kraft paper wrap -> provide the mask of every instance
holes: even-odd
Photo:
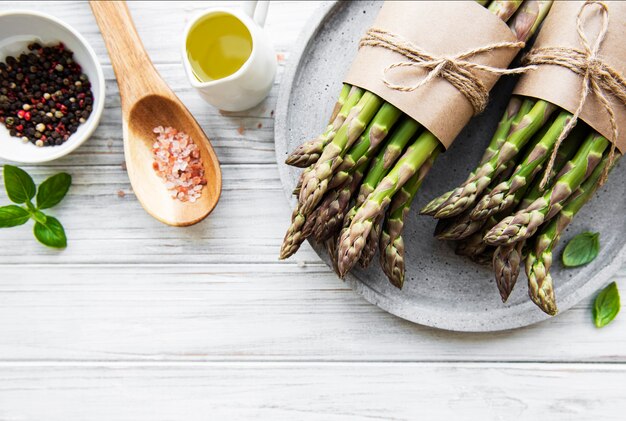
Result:
[[[563,67],[551,65],[541,65],[538,69],[527,73],[522,76],[513,93],[528,96],[548,101],[572,113],[577,109],[580,99],[583,77]],[[582,49],[577,31],[577,15],[584,1],[573,1],[563,2],[559,1],[554,3],[533,46],[534,47],[570,47]],[[626,2],[618,1],[605,1],[609,11],[609,22],[608,33],[600,49],[599,58],[621,74],[626,76]],[[590,93],[587,99],[580,118],[609,140],[615,141],[607,113],[595,94]],[[601,16],[598,7],[587,7],[583,14],[584,31],[590,44],[594,44],[601,26]],[[619,131],[619,137],[615,143],[621,153],[626,152],[626,107],[608,94],[609,100],[614,110]]]
[[[382,29],[400,36],[434,56],[451,56],[476,48],[502,42],[518,42],[507,25],[484,7],[473,1],[385,1],[372,27]],[[391,89],[384,84],[384,69],[390,64],[407,60],[403,55],[382,48],[365,46],[360,48],[344,81],[372,92],[398,108],[428,129],[448,148],[473,115],[474,110],[464,95],[444,79],[437,77],[426,85],[411,92],[403,92]],[[476,55],[467,59],[473,62],[506,69],[519,50],[512,48],[501,48],[490,52]],[[395,68],[385,75],[395,84],[412,85],[424,78],[429,71],[419,68]],[[489,90],[496,83],[498,76],[482,71],[475,72]]]

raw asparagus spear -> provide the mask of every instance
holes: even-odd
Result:
[[[479,218],[471,217],[475,210],[475,208],[466,211],[459,215],[450,218],[440,219],[437,224],[435,232],[435,237],[442,240],[461,240],[468,237],[482,229],[490,215],[483,215]],[[497,179],[494,179],[489,187],[485,190],[483,198],[490,196],[494,188],[502,184],[500,180],[508,180],[514,172],[513,170],[517,169],[514,161],[511,161],[506,164],[507,170],[500,174]],[[533,150],[541,140],[549,127],[545,127],[534,139],[531,143],[531,151],[525,156],[524,160],[528,159]],[[522,198],[526,189],[523,186],[511,196],[511,204],[517,204]],[[498,222],[503,216],[499,215]],[[508,217],[508,214],[503,215]]]
[[[369,195],[376,187],[395,163],[402,153],[408,143],[418,131],[420,127],[419,123],[409,117],[405,117],[398,125],[384,146],[378,153],[374,159],[360,188],[356,201],[354,210],[358,209]]]
[[[384,146],[379,152],[371,164],[366,176],[360,187],[359,192],[354,205],[346,215],[343,222],[344,228],[340,233],[339,238],[348,229],[351,222],[358,209],[369,195],[376,187],[396,162],[399,157],[410,140],[415,134],[419,130],[420,126],[416,121],[409,117],[404,117],[392,134]]]
[[[462,186],[435,199],[421,211],[425,214],[433,214],[437,218],[451,217],[459,214],[470,207],[475,199],[480,187],[485,188],[489,183],[475,183],[485,177],[490,178],[489,164],[490,161],[480,166],[475,173],[470,174],[469,178]],[[552,1],[529,0],[524,2],[509,25],[512,31],[520,41],[527,41],[536,31],[538,27],[544,19],[551,7]],[[522,147],[528,139],[541,125],[531,121],[523,121],[520,128],[513,129],[502,149],[498,155],[504,154],[510,154]],[[516,145],[508,142],[511,136],[515,136],[520,144]],[[551,106],[552,110],[546,110],[545,117],[547,119],[555,107]],[[499,167],[495,167],[491,171],[496,174]],[[534,131],[527,128],[525,124],[530,124]],[[527,135],[522,137],[520,132]],[[534,112],[542,111],[538,109]],[[501,162],[509,161],[505,159]],[[466,183],[471,183],[466,187]]]
[[[527,99],[523,100],[517,96],[513,96],[510,100],[492,138],[481,159],[480,164],[487,162],[490,159],[498,152],[502,145],[506,140],[511,128],[519,122],[530,110],[534,104],[533,100]]]
[[[455,252],[459,255],[467,257],[474,261],[478,261],[482,262],[482,257],[489,251],[493,250],[493,247],[487,245],[483,239],[485,233],[499,221],[493,216],[484,221],[483,227],[473,234],[457,242]]]
[[[394,106],[388,103],[384,103],[374,117],[366,130],[359,140],[352,147],[344,157],[329,183],[329,188],[344,184],[345,181],[358,165],[369,160],[373,154],[375,154],[383,141],[387,136],[390,130],[396,123],[403,113]]]
[[[328,123],[332,123],[339,114],[346,100],[347,99],[352,88],[350,85],[344,83],[338,99],[334,107],[330,118]]]
[[[382,225],[386,216],[383,212],[382,214],[378,215],[374,222],[364,246],[363,250],[360,256],[358,261],[359,265],[363,268],[367,268],[372,261],[378,249],[380,243],[380,239],[382,231]]]
[[[371,119],[382,104],[382,100],[374,94],[366,92],[351,110],[343,124],[339,129],[333,139],[325,148],[319,160],[303,173],[298,203],[292,217],[292,222],[286,233],[280,253],[280,259],[284,259],[296,252],[306,237],[300,232],[307,221],[307,217],[316,209],[318,204],[323,197],[328,185],[329,180],[345,152],[362,132]]]
[[[389,208],[388,215],[383,225],[380,237],[380,263],[391,284],[401,289],[403,285],[405,277],[404,243],[402,235],[405,219],[410,209],[411,204],[424,179],[434,163],[437,157],[443,148],[441,146],[434,151],[425,163],[421,166],[419,170],[402,188],[393,198]]]
[[[525,115],[531,110],[534,105],[535,101],[531,99],[526,99],[522,102],[518,97],[513,97],[510,101],[500,122],[494,134],[479,163],[478,168],[496,156],[506,139],[511,130],[515,129]],[[454,189],[437,197],[429,202],[425,207],[421,209],[420,214],[434,216],[440,207],[448,200],[455,191]],[[467,179],[470,179],[475,176],[476,170],[470,173]]]
[[[607,139],[597,133],[593,133],[587,138],[574,157],[564,168],[564,174],[558,176],[554,185],[528,207],[519,211],[514,215],[506,218],[486,234],[485,241],[491,245],[511,244],[532,236],[543,222],[555,215],[561,210],[565,202],[576,188],[585,180],[602,159],[602,155],[609,143]]]
[[[304,168],[314,164],[318,159],[324,148],[334,137],[337,131],[343,124],[348,116],[351,109],[359,102],[365,91],[359,87],[354,87],[344,84],[337,105],[341,102],[342,95],[348,90],[347,95],[340,110],[334,118],[333,117],[323,134],[298,146],[289,156],[285,162],[289,165]]]
[[[368,197],[356,213],[347,230],[343,232],[339,241],[338,251],[339,255],[338,259],[340,274],[344,276],[352,268],[359,258],[376,217],[386,209],[392,198],[397,192],[419,169],[440,144],[436,137],[431,132],[425,132],[417,138],[388,174]]]
[[[493,263],[495,278],[503,303],[507,300],[514,287],[520,271],[522,260],[522,252],[527,241],[524,240],[514,244],[498,246],[495,250],[492,263]],[[573,157],[580,145],[580,139],[589,128],[579,127],[563,142],[557,153],[554,165],[551,172],[555,174],[561,171],[567,162]],[[536,177],[531,186],[528,186],[528,191],[524,194],[522,189],[517,191],[516,196],[523,195],[523,200],[516,199],[515,202],[519,202],[519,209],[524,209],[541,196],[543,192],[540,186],[542,177]],[[482,234],[481,239],[485,235],[487,230]]]
[[[306,217],[304,217],[300,211],[299,205],[292,213],[292,221],[285,235],[281,248],[279,258],[282,260],[287,258],[294,254],[299,248],[303,241],[307,238],[306,232],[302,232],[306,222]]]
[[[553,3],[553,0],[525,0],[513,18],[512,22],[509,26],[516,37],[519,40],[527,42],[537,30],[547,15]]]
[[[492,138],[481,159],[479,166],[485,163],[496,155],[505,141],[512,127],[515,127],[519,122],[530,110],[534,104],[533,100],[527,99],[523,101],[518,97],[514,96],[509,102],[505,111]],[[455,192],[452,190],[434,199],[421,209],[420,213],[424,215],[429,215],[433,216],[443,204]],[[474,177],[475,172],[472,172],[468,178]]]
[[[547,131],[533,147],[522,162],[518,167],[512,177],[496,186],[490,193],[484,196],[478,202],[470,214],[470,218],[478,220],[483,219],[488,216],[501,212],[511,207],[517,190],[531,183],[535,176],[541,169],[543,164],[550,155],[556,141],[572,116],[568,111],[561,111],[550,127],[546,126]]]
[[[529,252],[526,261],[526,272],[528,279],[529,295],[532,301],[550,316],[556,314],[557,310],[552,279],[550,275],[550,270],[552,262],[552,253],[566,227],[570,224],[576,214],[593,196],[600,184],[600,180],[608,163],[608,154],[605,154],[600,164],[594,169],[592,173],[581,185],[572,196],[571,200],[566,204],[556,217],[543,227],[534,242],[534,246]]]
[[[526,144],[529,140],[544,124],[557,107],[545,101],[537,101],[529,113],[522,118],[520,124],[513,128],[497,154],[488,161],[477,168],[472,176],[452,193],[448,198],[437,210],[434,214],[435,218],[448,218],[459,214],[471,207],[476,199],[499,173],[503,170],[502,166],[514,158]]]
[[[363,162],[342,186],[329,192],[319,206],[320,210],[317,217],[316,225],[314,231],[314,236],[317,242],[321,243],[334,235],[340,229],[344,219],[345,213],[348,208],[351,199],[358,189],[363,176],[367,163]]]
[[[519,269],[523,259],[523,249],[526,241],[521,241],[517,243],[497,247],[493,255],[492,262],[497,285],[503,303],[506,302],[516,282],[520,271]]]
[[[366,198],[371,193],[391,167],[394,164],[412,135],[416,132],[419,126],[415,121],[407,117],[400,126],[395,134],[396,138],[387,147],[380,157],[380,164],[373,166],[372,170],[368,177],[361,187],[354,209],[356,211]],[[367,268],[373,259],[378,248],[384,217],[384,213],[377,217],[365,243],[364,249],[359,259],[360,267]],[[351,213],[352,216],[356,213]]]
[[[322,198],[327,189],[328,184],[342,157],[350,147],[358,138],[383,104],[383,99],[367,91],[356,106],[352,108],[349,115],[330,143],[324,149],[319,159],[312,170],[305,173],[299,200],[301,211],[305,216],[311,213]]]
[[[489,3],[488,10],[490,11],[506,23],[510,19],[520,6],[522,4],[522,0],[507,1],[505,0],[495,0]]]

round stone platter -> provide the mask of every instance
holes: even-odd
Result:
[[[483,332],[517,328],[549,319],[528,299],[525,275],[521,273],[514,291],[506,304],[501,302],[490,267],[476,264],[455,254],[451,244],[432,238],[436,220],[418,214],[418,210],[430,199],[458,185],[479,160],[493,133],[515,83],[515,78],[508,77],[498,83],[492,91],[490,105],[486,111],[472,120],[447,152],[440,156],[420,190],[405,224],[406,264],[406,280],[403,290],[391,286],[378,266],[378,255],[369,269],[355,268],[346,279],[353,289],[367,300],[394,315],[413,322],[446,330]],[[315,137],[324,129],[341,87],[342,78],[346,73],[355,54],[359,38],[371,24],[381,6],[380,2],[361,1],[357,2],[331,2],[321,7],[308,23],[288,58],[288,64],[283,76],[276,110],[275,135],[277,161],[283,187],[291,206],[296,204],[291,194],[301,170],[283,164],[288,153],[305,140]],[[580,213],[564,234],[554,256],[552,274],[555,281],[558,306],[561,313],[609,282],[621,265],[626,239],[626,185],[624,181],[626,166],[620,165],[613,171],[609,181]],[[571,237],[582,231],[600,232],[601,250],[596,260],[583,268],[565,269],[560,262],[562,248]],[[325,262],[330,263],[325,249],[312,242],[313,247]]]

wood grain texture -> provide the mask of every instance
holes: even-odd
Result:
[[[70,419],[97,419],[138,421],[232,419],[304,420],[458,420],[525,420],[550,419],[581,421],[592,419],[619,421],[626,409],[626,398],[621,387],[626,379],[624,366],[600,365],[593,366],[518,364],[464,364],[312,363],[305,366],[293,363],[210,363],[206,364],[104,365],[35,365],[0,367],[0,388],[3,404],[0,416],[4,419],[63,421]],[[604,390],[588,386],[600,383],[612,387]]]
[[[376,361],[399,362],[449,361],[626,362],[626,335],[622,318],[602,330],[596,330],[591,321],[591,302],[586,302],[548,322],[513,331],[484,334],[452,334],[410,323],[390,315],[364,301],[336,278],[323,264],[246,264],[141,265],[32,265],[25,281],[22,265],[4,265],[0,292],[0,337],[12,339],[0,342],[0,361],[303,361]]]
[[[222,187],[220,164],[210,141],[193,116],[156,70],[140,39],[125,1],[91,1],[90,5],[103,37],[116,76],[122,108],[122,129],[127,173],[137,199],[149,214],[159,221],[172,226],[189,226],[198,223],[211,213],[219,199]],[[184,202],[173,200],[162,179],[154,171],[153,147],[156,127],[172,127],[190,136],[196,146],[204,173],[205,183],[197,200]]]
[[[290,47],[319,2],[272,2],[266,26],[279,54],[279,76],[269,99],[249,112],[221,114],[204,103],[189,86],[180,63],[179,37],[190,13],[209,7],[209,2],[132,2],[129,6],[139,33],[158,70],[196,118],[212,141],[223,166],[223,196],[211,217],[196,226],[182,229],[167,227],[147,216],[133,194],[123,164],[120,102],[110,62],[87,2],[22,2],[18,7],[45,11],[63,19],[86,36],[104,64],[108,95],[102,122],[94,136],[77,151],[64,159],[28,169],[38,182],[55,171],[66,170],[75,179],[66,201],[50,211],[65,224],[69,239],[69,249],[58,253],[36,244],[28,227],[0,231],[0,420],[108,420],[239,419],[458,419],[459,413],[470,419],[553,419],[558,420],[623,419],[626,351],[626,335],[622,316],[602,331],[593,327],[589,300],[546,323],[514,331],[491,334],[455,334],[414,325],[389,315],[361,299],[335,277],[306,244],[289,262],[277,262],[277,254],[290,214],[276,169],[273,146],[273,112],[282,70]],[[625,279],[626,271],[621,270],[618,283]],[[8,201],[2,190],[0,204]]]

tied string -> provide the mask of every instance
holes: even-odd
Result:
[[[607,5],[600,1],[592,1],[588,0],[581,7],[577,16],[577,31],[582,49],[563,47],[550,47],[533,49],[524,57],[524,62],[533,65],[555,65],[567,68],[579,75],[583,76],[582,87],[579,103],[572,117],[564,128],[556,142],[539,187],[544,188],[554,164],[558,150],[562,142],[569,134],[576,124],[583,109],[589,95],[592,91],[599,100],[608,115],[613,137],[607,165],[601,178],[600,186],[606,181],[610,168],[614,165],[616,150],[616,144],[619,134],[614,110],[607,97],[611,95],[617,98],[621,103],[626,105],[626,81],[619,73],[601,60],[598,55],[601,46],[608,32],[609,18],[609,11]],[[599,5],[602,17],[602,27],[593,45],[590,44],[583,30],[584,20],[582,16],[585,9],[593,5]]]
[[[426,52],[400,36],[378,28],[370,28],[360,42],[359,47],[369,46],[384,48],[402,55],[408,60],[391,64],[384,69],[382,82],[391,89],[404,92],[410,92],[418,89],[438,77],[444,78],[464,95],[470,103],[475,115],[483,111],[487,104],[489,91],[474,71],[484,71],[495,75],[518,74],[537,67],[533,65],[512,69],[504,69],[467,61],[470,57],[504,48],[520,49],[524,47],[524,42],[501,42],[473,49],[451,56],[435,56]],[[428,73],[425,78],[413,85],[403,85],[395,84],[387,78],[388,71],[400,67],[410,67],[427,69]]]

